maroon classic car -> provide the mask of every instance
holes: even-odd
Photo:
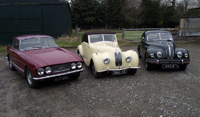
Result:
[[[9,62],[9,66],[11,70],[15,69],[27,79],[27,84],[28,82],[29,87],[34,88],[38,86],[40,81],[51,80],[58,81],[68,79],[78,79],[78,78],[83,70],[82,66],[82,62],[83,62],[77,55],[70,51],[63,48],[58,47],[53,37],[46,35],[21,35],[23,36],[18,36],[13,38],[11,45],[7,47],[7,57]]]

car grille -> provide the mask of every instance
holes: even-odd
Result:
[[[173,59],[174,57],[174,48],[169,46],[168,44],[168,49],[166,51],[167,59]]]
[[[67,64],[63,64],[57,65],[52,66],[52,72],[55,73],[65,71],[70,70],[70,64],[68,62]]]
[[[121,66],[122,64],[122,57],[120,52],[115,52],[115,62],[116,66]]]

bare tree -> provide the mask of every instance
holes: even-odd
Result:
[[[189,8],[193,8],[200,7],[199,5],[200,5],[200,4],[199,4],[200,0],[182,0],[184,1],[179,2],[183,4],[184,8],[184,12],[186,12]]]
[[[197,0],[197,4],[199,8],[200,6],[200,0]]]

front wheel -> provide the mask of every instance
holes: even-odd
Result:
[[[92,65],[92,71],[95,78],[100,78],[101,77],[101,73],[96,72],[95,66],[93,62]]]
[[[25,76],[27,80],[28,86],[31,88],[37,88],[39,84],[39,81],[34,80],[33,77],[31,70],[27,67],[26,69],[26,73]]]
[[[133,75],[137,72],[137,69],[132,69],[128,72]]]
[[[12,64],[12,62],[13,61],[9,60],[9,67],[13,72],[15,70]]]
[[[152,68],[152,66],[147,62],[149,61],[145,61],[145,64],[146,70],[151,70]]]
[[[76,73],[70,76],[70,79],[73,80],[77,80],[79,78],[80,74],[80,72],[79,72],[77,73]]]
[[[78,49],[77,53],[79,57],[83,60],[83,58]]]
[[[179,68],[184,71],[187,67],[187,65],[180,65]]]

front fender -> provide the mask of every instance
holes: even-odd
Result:
[[[127,50],[129,51],[122,52],[123,56],[122,60],[123,59],[122,61],[124,66],[137,67],[138,67],[139,63],[139,58],[137,52],[133,50]],[[129,55],[132,59],[131,62],[127,63],[126,61],[126,57],[128,57]]]
[[[107,58],[111,59],[112,58],[108,52],[103,52],[105,53],[93,53],[91,58],[95,66],[96,71],[100,71],[106,69],[105,67],[106,65],[104,63],[104,59]]]

